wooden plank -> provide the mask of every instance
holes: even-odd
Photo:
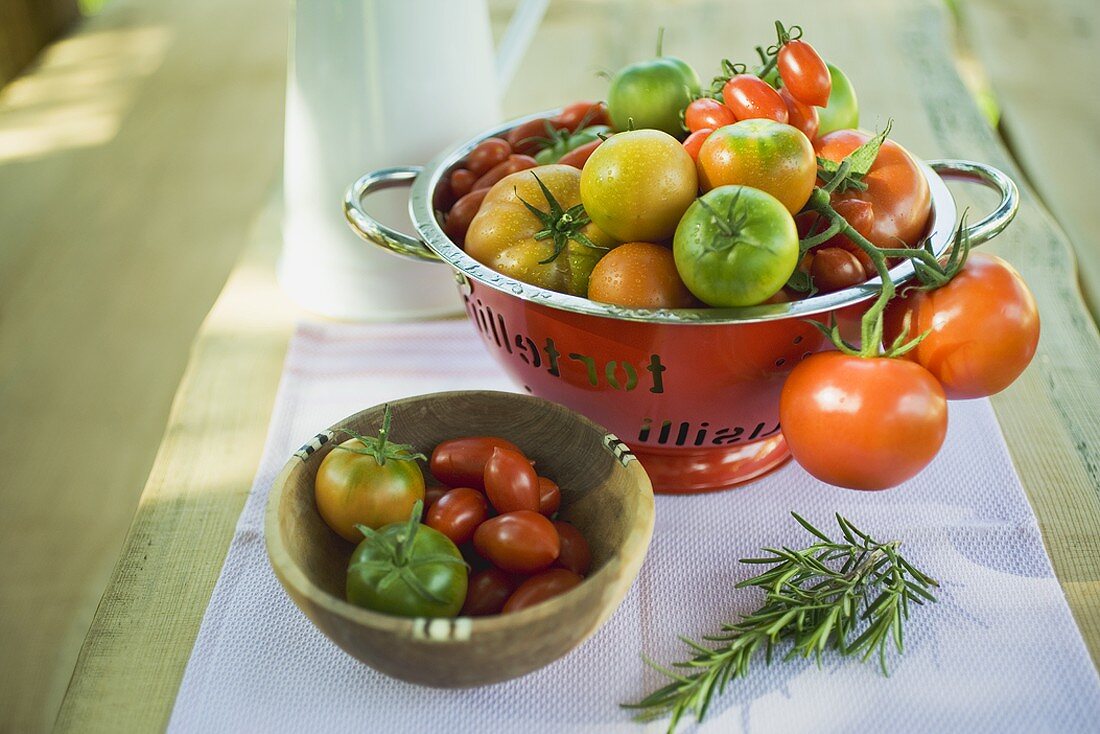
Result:
[[[159,730],[170,715],[180,678],[221,563],[255,463],[272,396],[235,381],[243,363],[271,377],[279,367],[270,363],[284,348],[290,322],[270,322],[264,341],[220,340],[204,329],[127,545],[89,633],[59,719],[60,730]],[[858,88],[868,127],[880,126],[893,117],[897,139],[922,157],[957,156],[987,161],[1015,174],[1011,161],[970,100],[952,65],[942,7],[931,0],[882,3],[871,0],[838,0],[819,10],[791,1],[760,7],[714,2],[671,6],[659,2],[555,2],[505,102],[509,115],[546,107],[580,96],[600,96],[605,87],[591,73],[651,54],[653,28],[665,25],[668,52],[682,54],[708,76],[719,57],[748,53],[754,43],[767,42],[773,16],[799,21],[825,55],[848,70]],[[1019,221],[990,247],[1011,260],[1031,283],[1044,317],[1044,333],[1036,363],[1019,382],[994,402],[1013,456],[1037,514],[1057,572],[1094,655],[1100,647],[1100,611],[1098,598],[1100,515],[1097,448],[1100,444],[1100,372],[1100,341],[1076,291],[1068,242],[1026,187]],[[960,203],[990,207],[990,198],[958,187]],[[225,453],[226,434],[248,442],[241,452]],[[210,322],[231,317],[220,302]],[[187,574],[186,594],[169,579]],[[215,469],[234,479],[222,484],[210,478]],[[574,53],[566,64],[559,52],[565,42]]]

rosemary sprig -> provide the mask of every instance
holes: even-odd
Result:
[[[737,588],[758,587],[766,593],[762,606],[736,623],[723,624],[720,634],[702,638],[711,645],[680,637],[695,656],[668,669],[642,656],[648,664],[672,680],[637,703],[623,705],[638,710],[637,720],[648,721],[671,715],[668,731],[673,732],[684,714],[692,714],[702,722],[716,693],[721,694],[732,679],[747,675],[753,657],[762,650],[769,665],[779,646],[790,645],[782,659],[812,656],[819,661],[826,650],[833,649],[843,655],[858,655],[864,661],[877,653],[883,674],[887,675],[887,652],[892,644],[900,654],[903,649],[903,623],[908,617],[910,605],[936,600],[928,589],[939,584],[903,558],[898,551],[900,541],[878,542],[839,514],[835,516],[844,540],[834,540],[793,511],[791,516],[819,541],[804,549],[767,548],[765,557],[742,559],[741,563],[770,565],[771,569],[737,584]]]

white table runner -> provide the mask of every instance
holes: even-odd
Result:
[[[752,609],[760,598],[732,586],[758,569],[736,563],[769,544],[808,544],[808,536],[787,515],[793,509],[828,531],[836,510],[879,539],[901,538],[909,558],[941,582],[940,603],[914,610],[904,656],[893,658],[891,678],[881,678],[875,666],[829,656],[821,667],[801,661],[757,668],[716,701],[702,732],[854,731],[1081,732],[1100,730],[1100,684],[1042,546],[1041,537],[987,400],[951,404],[949,435],[941,455],[917,479],[886,493],[862,493],[834,488],[815,481],[793,463],[745,488],[710,495],[658,498],[655,535],[641,575],[619,610],[593,638],[558,662],[518,680],[476,689],[449,691],[418,687],[385,677],[351,658],[326,639],[289,600],[268,566],[262,536],[263,510],[269,487],[289,455],[319,430],[360,409],[408,395],[454,389],[515,389],[489,357],[467,321],[406,325],[301,324],[291,343],[263,458],[185,673],[169,727],[173,732],[524,732],[663,732],[663,724],[637,725],[617,703],[636,700],[662,681],[638,657],[643,650],[659,662],[678,661],[685,652],[676,635],[700,636]]]

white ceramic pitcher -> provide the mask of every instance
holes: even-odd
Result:
[[[520,0],[494,60],[487,0],[296,0],[290,45],[285,132],[283,248],[278,277],[285,290],[305,308],[330,317],[358,320],[418,319],[457,313],[463,310],[447,271],[423,267],[365,244],[348,229],[340,208],[345,188],[361,171],[427,161],[437,152],[501,121],[500,99],[550,0]],[[382,221],[399,226],[408,220],[405,195],[383,202],[374,213]]]

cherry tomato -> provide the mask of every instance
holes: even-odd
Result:
[[[464,168],[458,168],[451,172],[450,179],[451,192],[456,199],[460,199],[470,192],[480,175]]]
[[[487,500],[482,493],[470,488],[457,488],[449,491],[434,504],[426,514],[425,524],[442,533],[457,545],[470,541],[477,527],[488,518],[489,509]]]
[[[914,290],[889,302],[885,315],[884,341],[891,344],[902,331],[906,315],[910,320],[907,340],[928,332],[920,344],[903,357],[927,368],[941,383],[949,400],[983,397],[1002,391],[1021,374],[1034,356],[1040,335],[1040,320],[1035,300],[1020,275],[1006,262],[992,254],[971,253],[959,274],[946,285],[931,291]]]
[[[604,102],[596,102],[578,101],[565,107],[555,120],[555,127],[575,131],[583,127],[611,124],[607,106]]]
[[[605,255],[594,268],[589,283],[588,297],[592,300],[635,308],[687,308],[695,304],[695,300],[678,273],[672,250],[657,244],[642,242],[634,242],[621,245]]]
[[[693,161],[698,162],[699,152],[702,146],[710,135],[715,130],[708,128],[703,128],[690,134],[683,143],[683,147],[691,157]]]
[[[786,105],[776,90],[758,77],[751,74],[739,74],[730,78],[723,87],[722,96],[726,106],[732,111],[738,121],[752,119],[768,119],[781,123],[787,123],[789,118]]]
[[[485,465],[484,474],[484,485],[489,501],[498,512],[505,513],[521,510],[538,511],[540,506],[540,488],[537,474],[528,459],[519,451],[496,447]]]
[[[489,192],[489,189],[481,189],[476,191],[471,191],[456,202],[447,214],[444,221],[444,231],[455,243],[461,246],[464,244],[466,235],[472,222]]]
[[[504,448],[519,452],[519,448],[511,442],[498,437],[464,437],[444,441],[436,446],[432,453],[429,463],[429,468],[433,476],[440,481],[452,487],[472,487],[480,489],[484,487],[484,469],[495,448]]]
[[[864,491],[890,488],[916,475],[934,458],[943,443],[947,427],[947,406],[944,390],[934,376],[917,363],[893,358],[863,358],[836,352],[820,352],[799,363],[787,378],[780,396],[780,418],[783,434],[795,460],[814,477],[831,484]]]
[[[738,121],[731,109],[716,99],[704,97],[695,100],[689,104],[685,112],[685,124],[688,130],[694,133],[706,128],[713,130]]]
[[[435,484],[431,485],[427,485],[425,490],[424,505],[425,513],[445,494],[450,491],[448,487],[442,485]]]
[[[853,254],[839,247],[818,248],[813,252],[810,272],[815,286],[821,293],[829,293],[861,283],[867,280],[868,276],[860,262]]]
[[[888,139],[881,146],[875,161],[861,180],[868,186],[864,191],[855,190],[831,195],[834,206],[845,200],[860,200],[871,204],[873,219],[867,239],[880,248],[896,248],[902,242],[913,247],[925,234],[931,207],[930,189],[924,176],[917,164],[905,149],[897,143]],[[818,138],[815,144],[817,155],[838,163],[846,156],[869,139],[871,135],[863,131],[840,130]]]
[[[552,522],[537,512],[522,510],[499,515],[484,522],[475,530],[474,543],[477,552],[503,570],[515,573],[535,573],[549,567],[558,557],[560,550],[560,540]]]
[[[805,104],[823,107],[828,104],[832,85],[829,69],[823,59],[809,43],[799,40],[792,40],[782,45],[778,52],[777,67],[785,88],[789,90],[794,97]]]
[[[539,509],[540,514],[549,517],[556,513],[560,507],[561,501],[561,494],[559,486],[552,480],[546,477],[539,476],[538,479],[540,494]]]
[[[527,579],[519,586],[503,606],[503,613],[517,612],[533,606],[565,592],[579,585],[583,579],[575,573],[563,568],[554,568]]]
[[[768,120],[747,120],[715,130],[699,150],[698,162],[699,179],[704,192],[723,185],[736,184],[752,187],[767,192],[776,198],[793,214],[799,211],[807,202],[815,184],[817,168],[813,148],[806,136],[792,126]]]
[[[555,521],[554,525],[559,534],[560,544],[560,553],[554,565],[565,568],[581,576],[586,575],[591,565],[591,553],[587,542],[579,530],[570,523],[562,521]]]
[[[556,118],[539,118],[519,125],[508,132],[506,139],[510,145],[513,153],[532,156],[548,144],[552,131],[563,127]]]
[[[495,166],[480,177],[473,185],[473,190],[489,189],[501,180],[514,173],[536,167],[538,163],[532,156],[514,154],[509,156],[506,160]]]
[[[512,154],[512,147],[506,140],[499,138],[489,138],[476,146],[467,157],[465,166],[475,177],[479,177],[504,161]]]
[[[496,568],[490,568],[476,573],[469,577],[466,599],[461,611],[461,616],[486,616],[500,613],[517,586],[510,575]]]
[[[780,96],[788,108],[788,123],[798,129],[811,141],[816,137],[819,127],[819,114],[816,107],[804,103],[795,98],[787,88],[779,89]]]

